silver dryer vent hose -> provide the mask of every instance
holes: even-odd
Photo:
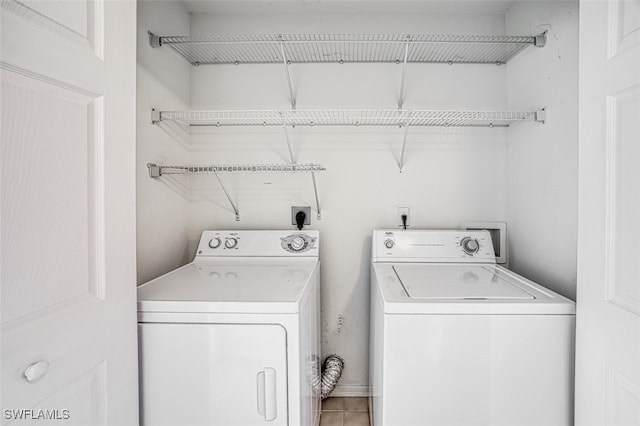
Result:
[[[344,367],[344,362],[342,358],[335,354],[330,354],[325,360],[322,367],[321,384],[320,394],[322,399],[326,399],[334,389],[340,378]]]

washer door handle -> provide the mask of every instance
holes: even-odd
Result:
[[[257,413],[264,417],[266,421],[272,421],[276,419],[277,415],[277,385],[276,370],[266,366],[263,370],[257,373]]]

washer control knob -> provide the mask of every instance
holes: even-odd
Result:
[[[216,238],[211,239],[208,244],[211,249],[215,249],[221,246],[221,239],[218,237],[214,237]]]
[[[462,239],[461,244],[462,248],[465,253],[469,255],[473,255],[479,251],[480,246],[478,240],[474,238],[468,237],[466,237]]]
[[[231,237],[226,239],[224,244],[227,249],[232,249],[236,247],[238,243],[238,242],[237,238],[236,238]]]
[[[290,243],[290,248],[294,251],[299,251],[305,248],[306,242],[304,238],[298,235],[293,238]]]
[[[388,239],[384,241],[384,246],[388,249],[390,249],[394,247],[395,243],[393,240],[389,239]]]

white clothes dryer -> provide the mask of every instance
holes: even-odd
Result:
[[[371,397],[369,401],[373,426],[480,425],[527,426],[568,426],[573,424],[573,400],[575,303],[496,264],[490,236],[486,231],[412,230],[375,230],[372,238],[370,369]]]
[[[319,278],[319,231],[204,231],[193,262],[138,287],[138,319],[139,323],[141,420],[142,425],[203,425],[248,426],[258,425],[299,426],[317,425],[319,421]]]

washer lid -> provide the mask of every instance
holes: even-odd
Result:
[[[482,265],[463,264],[459,265],[421,265],[401,264],[392,267],[409,297],[413,299],[440,300],[476,300],[517,299],[521,300],[534,299],[534,296],[524,290],[507,276],[497,274],[495,268],[488,268]]]
[[[498,265],[483,264],[417,263],[401,263],[373,262],[373,291],[380,295],[384,313],[392,314],[450,314],[545,315],[574,315],[576,303],[521,276]]]
[[[206,262],[202,261],[193,262],[146,283],[138,287],[138,312],[191,312],[222,313],[231,312],[254,313],[298,313],[299,303],[308,289],[308,284],[318,262],[314,260],[293,259],[295,260],[251,260],[247,261],[235,260]]]

